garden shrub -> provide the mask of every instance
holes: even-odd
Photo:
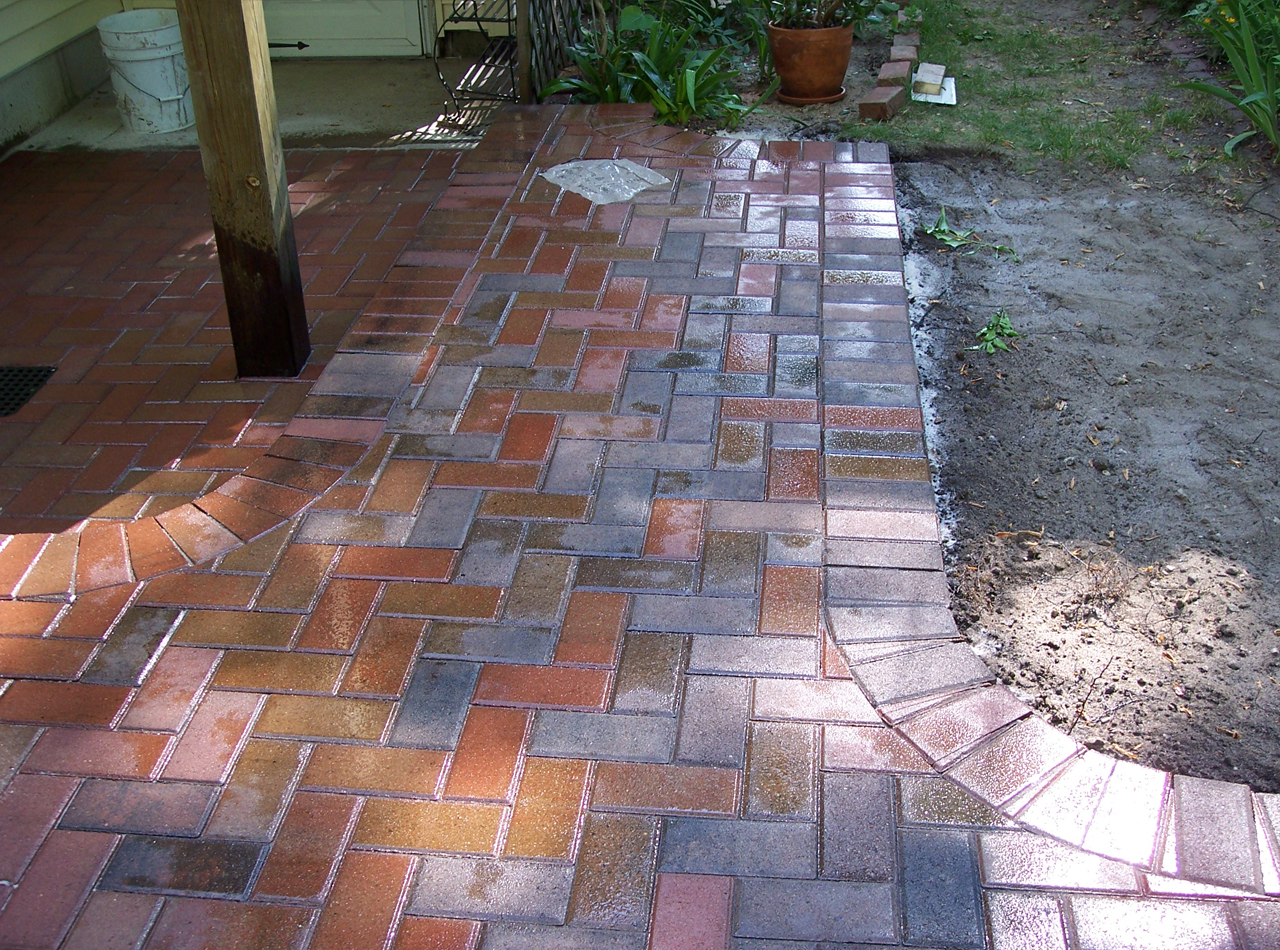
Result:
[[[1233,81],[1226,88],[1200,80],[1184,83],[1183,87],[1197,90],[1220,98],[1239,109],[1250,120],[1253,128],[1230,139],[1223,148],[1229,156],[1242,141],[1260,133],[1280,151],[1280,4],[1275,0],[1203,0],[1186,15],[1208,34],[1221,50],[1231,68]]]

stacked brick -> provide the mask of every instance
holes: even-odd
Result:
[[[910,84],[913,66],[918,60],[919,33],[896,34],[893,38],[888,62],[881,68],[876,85],[858,103],[860,118],[882,121],[890,120],[906,103],[907,99],[906,85]]]
[[[859,101],[859,114],[861,118],[883,121],[890,119],[906,104],[908,86],[918,93],[936,94],[941,91],[941,83],[945,68],[932,64],[919,64],[919,73],[915,69],[919,61],[918,52],[920,37],[918,32],[894,34],[888,62],[883,65],[878,75],[876,86]]]

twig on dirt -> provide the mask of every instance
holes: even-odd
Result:
[[[1096,365],[1091,357],[1086,357],[1086,360],[1095,373],[1106,385],[1114,387],[1117,383],[1106,379],[1097,368]],[[1127,376],[1122,376],[1121,378],[1126,384],[1128,381]]]
[[[1269,190],[1272,184],[1268,183],[1255,191],[1249,197],[1242,205],[1243,210],[1248,210],[1273,219],[1274,220],[1280,220],[1280,216],[1275,214],[1250,207],[1253,199],[1263,192]]]
[[[1084,697],[1077,706],[1075,715],[1067,731],[1070,735],[1083,715],[1086,706],[1094,690],[1099,679],[1106,673],[1108,668],[1117,657],[1113,655],[1099,672],[1093,678]]]
[[[1029,529],[1024,529],[1016,531],[1000,531],[995,533],[995,537],[1002,539],[1014,538],[1024,536],[1040,539],[1044,537],[1045,529],[1043,526],[1038,531]]]
[[[1105,723],[1118,711],[1130,705],[1142,702],[1144,697],[1136,697],[1117,705],[1105,711],[1103,715],[1097,720],[1100,723]]]

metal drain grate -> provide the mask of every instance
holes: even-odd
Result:
[[[55,372],[56,367],[46,366],[0,366],[0,417],[12,415],[22,408]]]

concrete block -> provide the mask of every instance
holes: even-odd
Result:
[[[945,66],[929,63],[920,63],[915,73],[912,89],[915,93],[930,95],[937,95],[941,93],[943,81],[945,77]]]

